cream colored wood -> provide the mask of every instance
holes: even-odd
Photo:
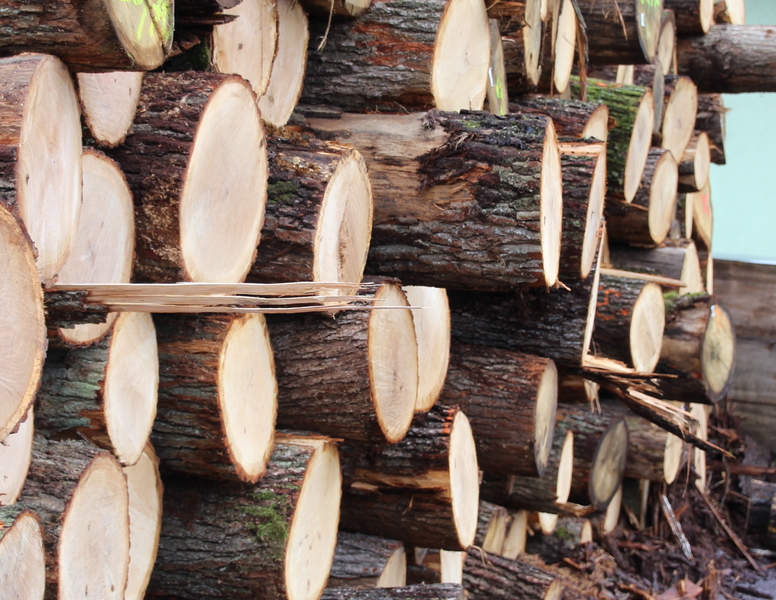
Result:
[[[548,462],[554,438],[559,379],[557,369],[553,361],[549,361],[542,375],[537,393],[534,417],[534,452],[536,464],[544,468]]]
[[[17,221],[4,206],[0,206],[0,261],[3,271],[0,281],[0,364],[2,368],[2,384],[0,388],[0,443],[12,432],[27,413],[33,401],[39,385],[47,343],[42,292],[35,262],[32,246]]]
[[[608,506],[607,498],[610,502],[622,482],[622,474],[628,442],[628,430],[624,420],[620,420],[609,427],[602,437],[591,466],[590,477],[590,488],[595,491],[597,498]]]
[[[463,584],[463,574],[464,564],[466,557],[466,552],[458,551],[454,551],[440,550],[440,583],[455,584]]]
[[[6,437],[0,444],[0,506],[6,506],[14,504],[18,498],[24,485],[31,460],[34,425],[33,410],[31,406],[26,417],[17,427],[17,430]]]
[[[400,545],[391,555],[385,565],[382,572],[376,582],[375,587],[381,588],[394,587],[403,587],[406,585],[407,563],[407,559],[404,546]]]
[[[616,84],[627,85],[634,85],[634,80],[635,72],[634,65],[618,65],[615,80]]]
[[[278,17],[275,0],[245,0],[233,7],[223,10],[224,14],[238,17],[229,23],[218,25],[213,28],[212,43],[212,62],[218,72],[236,74],[241,76],[249,82],[257,97],[261,97],[265,92],[269,84],[272,67],[278,48]]]
[[[316,229],[314,244],[313,275],[315,281],[329,282],[336,281],[360,283],[366,263],[371,235],[373,215],[373,202],[372,189],[366,165],[361,154],[355,148],[343,157],[327,185]],[[354,288],[345,288],[339,293],[356,293]]]
[[[114,147],[122,142],[132,126],[138,103],[143,76],[143,72],[125,72],[89,73],[77,73],[78,90],[85,121],[92,135],[100,146]]]
[[[55,57],[49,56],[40,61],[32,77],[24,107],[17,161],[17,210],[37,251],[37,266],[42,281],[51,281],[59,273],[73,245],[81,202],[81,133],[80,110],[73,82],[65,65]]]
[[[713,258],[710,254],[707,258],[707,263],[705,275],[705,289],[708,294],[713,295],[714,293],[714,263]]]
[[[629,334],[632,362],[636,371],[644,373],[651,373],[659,361],[665,324],[665,307],[662,290],[658,284],[648,282],[643,287],[634,305],[631,318]]]
[[[695,433],[697,437],[705,441],[708,440],[708,407],[701,404],[690,404],[692,416],[698,421],[698,426]],[[695,482],[696,487],[706,493],[706,452],[697,448],[693,448],[693,466],[698,476]]]
[[[699,259],[696,247],[694,243],[690,242],[685,250],[684,260],[682,264],[681,279],[685,285],[678,290],[681,295],[690,293],[694,294],[703,292],[705,288]]]
[[[696,86],[689,77],[680,77],[675,84],[674,89],[665,105],[662,130],[662,148],[669,150],[677,161],[681,160],[693,134],[696,118],[698,102],[698,94]]]
[[[180,219],[181,253],[187,278],[199,282],[238,282],[244,279],[252,263],[260,237],[266,200],[268,169],[264,134],[254,95],[246,83],[235,78],[224,83],[212,94],[200,121],[190,157],[180,201]]]
[[[548,121],[543,150],[540,190],[541,240],[543,267],[546,287],[550,287],[556,284],[559,268],[561,242],[562,212],[562,181],[560,153],[554,126],[551,120]]]
[[[567,91],[573,67],[576,48],[576,36],[578,24],[577,17],[572,0],[562,0],[555,42],[555,52],[553,68],[553,82],[556,89],[560,94]]]
[[[173,24],[173,0],[152,1],[148,0],[134,0],[130,2],[103,2],[103,6],[106,8],[115,32],[120,42],[139,70],[153,70],[163,63],[172,40]]]
[[[562,504],[567,502],[569,497],[573,478],[573,461],[574,457],[573,446],[573,432],[569,431],[565,437],[560,456],[557,478],[556,489],[557,503]]]
[[[715,0],[715,12],[717,21],[728,23],[735,25],[744,25],[746,22],[745,0]]]
[[[691,217],[692,227],[688,230],[687,237],[691,235],[696,239],[700,238],[701,242],[705,245],[707,250],[711,248],[712,244],[713,224],[713,210],[710,180],[710,177],[702,191],[686,194],[686,212],[691,212]]]
[[[560,600],[565,589],[563,585],[559,580],[554,580],[550,585],[547,590],[545,594],[544,600]],[[557,515],[555,515],[555,516],[557,520]]]
[[[608,138],[608,129],[609,111],[607,106],[603,104],[596,108],[588,120],[583,131],[582,138],[595,138],[605,143]]]
[[[606,152],[601,152],[597,158],[590,189],[586,220],[586,227],[583,241],[581,261],[581,278],[587,278],[593,265],[600,242],[601,223],[603,218],[604,206],[606,191]]]
[[[519,510],[512,517],[512,521],[505,539],[501,555],[505,557],[513,560],[517,558],[525,552],[526,541],[527,537],[527,520],[528,514],[526,510]]]
[[[589,353],[592,338],[597,302],[598,293],[601,271],[600,265],[603,254],[603,246],[606,236],[602,235],[599,243],[599,247],[597,255],[597,263],[594,271],[591,289],[591,296],[588,306],[586,326],[582,352],[582,356],[586,357]]]
[[[648,217],[648,224],[650,235],[655,244],[661,244],[667,236],[676,211],[678,179],[678,166],[670,152],[666,152],[659,160],[654,172],[650,186]]]
[[[537,512],[539,525],[541,531],[543,535],[551,535],[554,533],[558,523],[559,515],[554,513],[540,513],[542,512],[538,513]]]
[[[271,73],[267,87],[259,101],[259,106],[262,118],[267,122],[277,127],[282,127],[288,122],[301,94],[305,73],[309,35],[307,15],[298,0],[276,0],[277,4],[278,30],[277,53],[272,64]]]
[[[245,315],[235,320],[228,331],[219,360],[218,386],[219,392],[219,405],[229,453],[238,473],[247,481],[256,482],[264,472],[274,445],[274,435],[278,393],[273,356],[265,320],[262,315]]]
[[[102,283],[129,283],[131,277],[135,242],[134,211],[132,196],[123,174],[116,163],[97,151],[86,149],[82,157],[83,183],[82,203],[78,220],[73,247],[59,274],[57,284]],[[103,324],[79,324],[72,328],[58,330],[63,339],[72,344],[89,344],[101,338],[111,326],[116,316],[112,313]]]
[[[619,522],[620,513],[622,502],[622,494],[623,492],[622,485],[621,483],[614,496],[607,507],[604,517],[603,526],[603,530],[604,534],[609,534],[614,532]]]
[[[325,588],[333,560],[337,537],[342,484],[338,450],[332,442],[321,441],[319,447],[309,461],[291,523],[285,554],[285,586],[288,600],[317,600]]]
[[[127,480],[129,499],[129,532],[130,546],[128,580],[124,598],[128,600],[143,600],[156,558],[161,528],[163,487],[158,468],[158,460],[150,443],[148,443],[136,465],[122,468]]]
[[[525,5],[525,25],[522,29],[524,53],[524,66],[527,82],[531,85],[538,85],[541,74],[540,62],[541,56],[542,30],[542,8],[543,0],[528,0]]]
[[[707,33],[714,23],[714,6],[715,0],[700,0],[700,6],[699,10],[700,16],[700,20],[703,33]]]
[[[591,521],[586,519],[583,524],[579,540],[580,545],[588,544],[593,542],[593,529]]]
[[[730,382],[735,364],[735,332],[729,312],[722,305],[714,303],[710,307],[710,314],[703,338],[701,354],[701,368],[705,384],[716,394],[720,394]]]
[[[129,560],[129,514],[127,481],[117,461],[106,453],[99,453],[87,466],[71,497],[63,515],[57,550],[59,600],[71,600],[93,598],[104,600],[123,600],[128,574]]]
[[[540,0],[540,15],[542,22],[546,22],[550,16],[551,13],[550,8],[550,4],[554,0]]]
[[[663,465],[663,474],[665,482],[669,485],[674,482],[679,472],[682,465],[685,442],[679,437],[669,433],[666,438]]]
[[[492,511],[488,527],[481,544],[481,549],[488,553],[501,555],[507,531],[509,518],[507,511],[502,507],[497,510]]]
[[[708,181],[711,161],[711,152],[709,139],[707,132],[699,132],[691,143],[688,151],[692,148],[692,156],[695,182],[698,189],[703,189]]]
[[[481,0],[449,0],[437,31],[435,44],[431,78],[431,88],[436,106],[441,111],[458,111],[463,109],[482,110],[487,92],[488,72],[490,61],[490,38],[488,18],[485,3]]]
[[[13,523],[0,523],[0,530],[9,528],[0,539],[0,594],[9,600],[44,600],[46,565],[43,543],[43,531],[37,518],[30,511],[26,511],[15,519]]]
[[[602,275],[621,277],[656,283],[662,286],[667,287],[682,288],[686,283],[680,279],[675,279],[647,273],[642,273],[612,268],[601,268],[600,270]]]
[[[190,296],[211,295],[215,296],[232,295],[262,295],[266,296],[313,295],[320,295],[325,290],[335,289],[341,286],[341,282],[300,282],[278,283],[239,283],[235,284],[178,282],[170,284],[91,284],[87,285],[77,284],[59,284],[51,285],[48,289],[56,291],[69,291],[88,290],[92,298],[106,298],[118,295],[127,296],[134,295],[138,297],[170,295],[171,296]],[[367,290],[373,290],[381,285],[367,282],[361,284],[360,288]]]
[[[469,421],[463,412],[459,411],[454,418],[451,428],[449,447],[449,472],[453,517],[461,547],[468,547],[473,543],[476,533],[478,519],[479,501],[479,473],[474,439]]]
[[[434,406],[444,386],[448,368],[451,332],[450,312],[446,289],[420,286],[403,286],[409,305],[420,309],[412,311],[412,315],[418,347],[418,373],[419,377],[418,392],[415,408],[416,412],[427,412]]]
[[[661,27],[657,45],[657,49],[655,57],[655,63],[661,67],[661,76],[667,74],[674,74],[676,70],[675,59],[676,37],[676,26],[674,18],[664,18]]]
[[[627,202],[631,202],[640,186],[652,139],[655,109],[655,102],[652,92],[648,89],[640,102],[635,118],[626,158],[624,177],[624,197]]]

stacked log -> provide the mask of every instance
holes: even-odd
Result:
[[[43,600],[45,593],[45,559],[43,537],[40,520],[34,513],[18,505],[0,507],[0,566],[0,583],[5,594],[15,598],[28,598],[32,600]]]
[[[379,588],[402,587],[406,585],[407,563],[404,546],[400,541],[386,540],[369,535],[339,531],[333,561],[326,588],[355,588],[374,587]]]
[[[78,93],[84,121],[91,137],[101,146],[114,147],[123,142],[133,123],[140,95],[143,73],[138,71],[117,71],[104,73],[88,73],[82,72],[77,74]]]

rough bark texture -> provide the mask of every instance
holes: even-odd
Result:
[[[289,444],[277,443],[265,475],[255,485],[221,484],[212,487],[194,479],[166,478],[161,534],[157,559],[145,598],[170,597],[194,600],[232,598],[236,600],[251,600],[258,597],[274,600],[286,599],[285,566],[286,544],[308,464],[314,453],[314,448]]]
[[[103,0],[44,0],[31,3],[20,0],[3,0],[3,22],[0,28],[0,55],[11,55],[26,52],[38,52],[57,56],[75,71],[112,70],[151,70],[161,65],[172,41],[171,2],[150,0],[134,3],[143,6],[139,24],[127,24],[131,29],[123,32],[136,42],[164,33],[162,44],[155,48],[156,60],[142,64],[137,63],[122,42],[108,13],[107,3]]]
[[[338,533],[337,544],[327,586],[330,588],[375,587],[389,560],[396,551],[403,548],[402,542],[356,533],[351,533],[342,531]]]
[[[449,448],[451,427],[458,410],[437,404],[430,412],[416,415],[412,426],[402,441],[392,445],[360,444],[346,444],[341,447],[343,478],[343,495],[340,527],[346,531],[354,531],[402,541],[407,545],[460,551],[464,549],[460,541],[452,509],[451,482],[449,467]]]
[[[514,113],[547,116],[552,118],[558,138],[582,138],[585,127],[594,112],[606,105],[602,102],[586,102],[534,95],[524,95],[510,103],[510,111]]]
[[[610,245],[610,251],[611,263],[614,268],[618,269],[655,275],[682,280],[682,270],[688,245],[687,240],[668,240],[662,246],[655,248],[646,248],[618,245]]]
[[[311,20],[307,68],[301,102],[312,104],[332,104],[347,110],[374,110],[399,111],[409,107],[430,108],[435,104],[431,89],[431,73],[437,29],[448,2],[444,0],[375,0],[368,11],[355,20],[334,22],[328,28],[325,20]],[[325,35],[326,45],[319,51],[318,46]]]
[[[234,75],[194,72],[178,73],[152,73],[144,77],[134,123],[123,144],[115,149],[105,149],[106,153],[120,165],[132,192],[135,205],[135,220],[136,242],[132,282],[159,283],[172,283],[189,279],[182,262],[179,217],[179,203],[196,132],[208,101],[217,88],[230,79],[243,80]]]
[[[648,54],[638,26],[637,0],[629,0],[617,2],[613,0],[577,0],[587,33],[587,50],[589,62],[593,64],[643,64],[650,63],[653,57]],[[656,12],[662,17],[662,1],[648,5],[648,13]],[[658,36],[660,31],[646,32],[652,36]],[[655,46],[654,41],[650,46],[653,53]],[[660,17],[657,21],[659,30]]]
[[[44,293],[44,303],[46,314],[46,325],[50,330],[55,331],[60,328],[71,328],[78,324],[89,323],[104,323],[107,319],[110,312],[106,305],[92,304],[87,301],[88,291],[61,291],[53,292],[49,291]]]
[[[486,472],[508,475],[515,474],[538,477],[542,475],[545,465],[539,463],[538,450],[535,446],[535,415],[538,392],[542,377],[551,361],[545,358],[497,349],[452,343],[447,377],[440,399],[441,404],[459,405],[470,421],[476,442],[479,467]]]
[[[344,115],[340,120],[310,120],[314,130],[331,132],[338,141],[354,145],[364,156],[372,179],[375,206],[374,221],[367,272],[398,277],[406,284],[430,285],[454,289],[511,290],[517,287],[545,285],[541,247],[540,200],[540,180],[547,123],[546,117],[511,115],[501,117],[477,112],[449,113],[434,112],[394,117]]]
[[[590,156],[574,155],[562,155],[561,166],[563,178],[563,217],[559,276],[563,281],[584,279],[582,259],[589,228],[600,233],[603,206],[590,217],[592,221],[588,222],[588,211],[591,199],[590,197],[596,166],[599,160],[606,160],[602,153]],[[598,246],[597,234],[593,240],[594,247]]]
[[[772,40],[776,32],[776,27],[760,25],[739,25],[717,24],[705,35],[680,38],[677,45],[678,65],[679,74],[691,77],[701,93],[727,93],[772,92],[776,91],[776,48]]]
[[[312,15],[328,17],[330,13],[338,17],[351,18],[357,17],[362,13],[370,8],[371,0],[336,0],[333,2],[330,0],[300,0],[303,7]]]
[[[699,93],[698,98],[698,108],[695,125],[695,131],[705,131],[709,137],[711,153],[711,161],[716,164],[725,165],[725,138],[726,134],[725,123],[726,110],[724,104],[722,94],[707,94]]]
[[[464,587],[470,600],[510,600],[517,598],[528,600],[544,600],[551,587],[560,585],[555,576],[549,572],[525,563],[508,559],[476,549],[470,549],[467,555],[464,566]]]
[[[602,275],[600,279],[593,337],[593,343],[597,354],[632,365],[630,338],[629,333],[634,307],[644,286],[643,281],[621,277],[614,277]]]
[[[667,438],[670,434],[661,428],[640,417],[634,415],[626,418],[629,435],[628,451],[624,476],[636,479],[645,479],[657,482],[665,482],[665,474],[663,469]]]
[[[389,588],[379,588],[329,589],[324,591],[321,600],[405,600],[409,598],[416,600],[464,600],[464,588],[457,584],[432,584],[428,585],[414,585],[405,587]]]
[[[702,35],[705,33],[702,26],[700,14],[700,6],[702,2],[699,0],[663,0],[665,8],[673,11],[675,18],[676,28],[677,34],[697,34]]]
[[[163,469],[219,479],[244,480],[247,476],[236,463],[229,445],[219,401],[219,379],[220,363],[226,338],[232,324],[241,317],[237,315],[183,314],[179,315],[161,314],[154,317],[158,340],[159,366],[159,390],[157,414],[152,434],[152,440]]]

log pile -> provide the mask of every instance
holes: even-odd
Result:
[[[0,586],[14,597],[318,600],[322,598],[429,599],[588,598],[591,592],[537,557],[568,555],[595,540],[613,554],[625,592],[653,598],[630,574],[613,540],[625,518],[687,541],[668,495],[643,491],[679,480],[682,467],[695,471],[696,493],[709,502],[706,451],[719,448],[706,406],[725,398],[736,358],[732,317],[714,296],[709,164],[725,161],[723,92],[770,91],[773,81],[752,72],[776,53],[770,29],[741,25],[740,3],[693,0],[276,0],[143,0],[89,4],[42,2],[36,13],[17,0],[0,0],[11,31],[0,42],[0,303]]]

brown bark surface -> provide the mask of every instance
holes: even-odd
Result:
[[[583,279],[583,266],[582,261],[588,229],[600,232],[603,206],[590,215],[591,220],[587,221],[595,170],[599,160],[606,161],[603,151],[590,156],[565,154],[561,158],[561,166],[563,178],[563,217],[561,247],[561,255],[559,275],[562,281]],[[598,247],[597,235],[593,239],[593,244]]]
[[[695,131],[705,131],[709,137],[711,152],[711,161],[716,164],[725,165],[725,139],[726,135],[725,122],[726,109],[721,94],[709,94],[699,93],[698,98],[698,108],[695,125]]]
[[[478,464],[484,472],[508,475],[515,474],[540,477],[546,465],[540,462],[539,450],[535,445],[535,416],[537,396],[542,377],[551,361],[545,358],[497,349],[452,343],[447,378],[439,401],[445,405],[459,405],[470,421],[477,446]]]
[[[595,111],[606,105],[598,102],[586,102],[535,95],[524,95],[510,102],[510,111],[514,113],[547,116],[552,118],[558,138],[582,138],[586,124]]]
[[[460,584],[428,584],[391,588],[359,588],[347,589],[337,588],[324,591],[321,600],[405,600],[409,598],[416,600],[464,600],[464,589]]]
[[[327,586],[329,588],[352,588],[375,587],[389,560],[396,551],[403,548],[403,544],[399,541],[389,540],[363,534],[340,531],[337,538],[337,544]]]
[[[434,111],[428,113],[394,117],[345,115],[339,120],[314,119],[309,122],[315,130],[328,132],[341,142],[354,145],[364,155],[372,180],[375,206],[374,223],[367,272],[400,278],[404,284],[431,285],[453,289],[510,290],[520,287],[546,285],[541,247],[540,182],[547,117],[512,115],[500,117],[482,113],[445,113]]]
[[[617,2],[613,0],[577,0],[586,30],[588,59],[591,64],[645,64],[651,62],[652,56],[648,55],[638,24],[637,0],[629,0]],[[649,4],[648,15],[655,11],[662,17],[662,1],[653,7]],[[647,35],[654,36],[659,35],[659,17],[657,31],[647,31]],[[650,43],[652,53],[655,45]]]
[[[351,18],[357,17],[370,8],[371,0],[336,0],[332,3],[331,0],[300,0],[303,7],[312,15],[328,17],[331,12],[336,17]]]
[[[618,269],[655,275],[681,280],[682,270],[688,242],[684,240],[675,241],[667,240],[662,246],[655,248],[644,248],[620,245],[610,245],[610,251],[611,263],[614,268]]]
[[[598,354],[632,365],[630,338],[629,333],[634,306],[644,286],[643,281],[621,277],[615,277],[602,275],[600,279],[593,337],[593,342]]]
[[[517,598],[528,600],[543,600],[559,585],[554,574],[526,563],[508,559],[476,549],[470,549],[467,555],[464,566],[464,587],[470,600],[510,600]]]

